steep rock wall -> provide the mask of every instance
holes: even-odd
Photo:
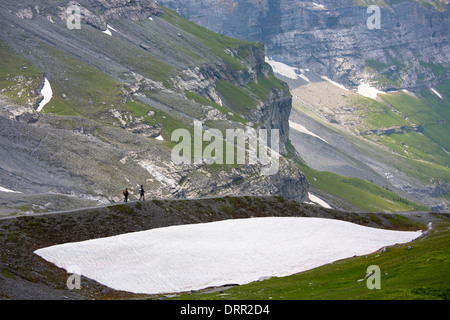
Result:
[[[438,10],[430,4],[420,4],[415,1],[402,1],[390,6],[380,7],[380,29],[369,29],[366,22],[374,13],[368,13],[367,7],[354,5],[354,1],[324,1],[250,0],[220,1],[216,0],[162,0],[160,3],[174,9],[187,18],[214,31],[238,38],[263,42],[267,48],[267,54],[277,60],[299,68],[306,68],[350,86],[357,86],[361,79],[377,79],[383,74],[388,81],[379,81],[379,87],[384,89],[395,88],[407,88],[415,90],[431,86],[449,77],[447,71],[436,73],[428,63],[449,68],[450,49],[448,32],[450,25],[450,12],[448,3],[440,2],[444,10]],[[380,61],[379,68],[370,73],[366,73],[367,61]]]

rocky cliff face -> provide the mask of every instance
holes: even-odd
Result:
[[[53,14],[58,15],[61,19],[66,20],[73,11],[67,11],[67,7],[75,5],[79,7],[81,16],[83,22],[101,30],[106,30],[107,26],[106,20],[110,19],[127,18],[136,21],[144,20],[152,15],[157,15],[161,14],[160,8],[155,1],[113,0],[109,1],[103,0],[80,0],[76,1],[61,1],[58,3],[40,2],[36,3],[21,3],[9,5],[9,7],[16,7],[16,15],[21,18],[32,19],[35,14],[39,15],[45,12],[49,18]]]
[[[450,50],[448,31],[450,26],[450,12],[447,1],[430,1],[426,2],[406,1],[397,1],[392,5],[383,4],[380,8],[380,28],[367,27],[374,17],[374,12],[368,12],[366,7],[374,1],[308,1],[266,0],[262,1],[246,0],[223,1],[211,0],[191,0],[187,1],[173,0],[161,0],[161,4],[169,6],[185,17],[214,31],[242,39],[261,41],[266,45],[268,56],[292,66],[307,69],[353,87],[357,86],[362,79],[376,81],[377,86],[385,90],[393,88],[405,88],[417,90],[434,85],[448,77]]]
[[[213,65],[203,65],[199,67],[184,69],[182,74],[172,79],[173,84],[179,91],[193,91],[220,105],[226,106],[226,101],[221,97],[216,85],[217,81],[224,80],[239,87],[245,87],[252,81],[258,83],[258,77],[263,76],[267,76],[272,74],[270,67],[265,62],[264,48],[253,46],[244,46],[240,48],[230,49],[226,52],[231,56],[236,57],[241,56],[240,51],[246,51],[245,60],[241,60],[245,67],[239,70],[232,69],[224,63],[220,63]],[[278,87],[265,87],[268,92],[267,96],[261,99],[255,108],[250,108],[242,115],[259,128],[272,129],[279,129],[280,137],[280,153],[286,154],[286,144],[289,138],[289,124],[288,122],[292,105],[292,97],[287,84],[277,80]]]

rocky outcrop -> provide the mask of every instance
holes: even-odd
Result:
[[[240,60],[245,66],[245,68],[237,70],[232,69],[224,63],[213,65],[205,65],[191,69],[186,69],[179,75],[171,80],[174,86],[181,91],[193,91],[211,100],[220,105],[224,104],[216,88],[216,82],[220,80],[225,80],[239,87],[244,87],[252,80],[257,81],[258,75],[267,77],[272,71],[266,62],[263,48],[255,46],[246,46],[227,50],[231,56],[241,56],[240,50],[246,50],[245,59]],[[267,98],[257,105],[255,109],[249,108],[247,113],[242,115],[251,122],[257,124],[259,128],[270,129],[279,129],[280,137],[280,152],[286,155],[286,149],[285,145],[288,141],[289,137],[289,124],[288,122],[292,105],[292,97],[287,85],[283,84],[284,88],[269,88],[269,94]]]
[[[280,137],[280,154],[286,154],[286,146],[285,146],[289,139],[289,121],[292,105],[292,97],[289,93],[287,95],[285,90],[277,89],[273,89],[270,94],[270,96],[266,103],[258,106],[248,117],[249,120],[256,123],[259,123],[261,128],[274,129],[278,129]]]
[[[243,0],[227,1],[229,5],[223,5],[215,0],[161,0],[160,3],[174,9],[180,14],[197,23],[217,32],[242,39],[263,42],[267,48],[267,55],[291,66],[310,70],[352,87],[358,86],[361,79],[379,79],[377,86],[382,89],[399,88],[407,88],[418,91],[425,86],[429,87],[448,77],[448,72],[435,72],[439,65],[449,68],[450,48],[449,43],[450,13],[448,2],[440,4],[443,9],[437,11],[434,6],[417,1],[397,1],[395,5],[380,7],[380,29],[369,29],[366,22],[374,13],[368,13],[367,6],[374,1],[359,2],[362,6],[355,6],[353,1],[307,1],[267,0],[263,1]],[[369,68],[370,61],[379,61],[376,69]]]
[[[374,134],[380,136],[385,135],[398,134],[402,134],[409,131],[421,132],[424,128],[424,125],[418,125],[412,124],[414,125],[407,126],[403,126],[393,127],[381,129],[374,129],[365,131],[362,133],[366,135],[370,135]]]
[[[138,21],[146,19],[152,15],[158,15],[162,13],[156,1],[142,1],[138,0],[134,1],[130,0],[113,0],[109,1],[103,0],[80,0],[78,1],[71,1],[65,6],[60,6],[58,15],[61,19],[66,21],[68,17],[67,8],[72,5],[76,5],[80,7],[82,20],[86,23],[89,24],[98,29],[103,30],[107,30],[107,20],[112,19],[127,18],[134,21]],[[90,8],[91,10],[87,9],[86,7]]]
[[[37,4],[25,1],[18,4],[20,6],[15,13],[20,19],[32,19],[35,13],[39,15],[43,12],[56,14],[62,20],[67,21],[74,12],[66,11],[69,7],[74,5],[79,7],[82,22],[86,23],[100,30],[106,30],[108,20],[113,19],[126,18],[135,21],[139,21],[147,19],[153,15],[160,15],[162,12],[156,1],[152,0],[78,0],[76,1],[73,0],[69,1],[61,1],[55,6],[46,2]],[[46,17],[52,22],[51,14]]]
[[[147,137],[155,138],[159,136],[163,127],[159,124],[157,124],[152,126],[144,123],[145,117],[152,117],[155,113],[151,111],[145,115],[140,117],[135,117],[129,112],[122,112],[118,110],[114,109],[110,109],[109,111],[119,122],[115,126],[121,127],[130,132],[141,135]]]
[[[156,1],[152,0],[95,0],[97,1],[88,0],[88,2],[97,6],[101,12],[103,12],[102,16],[106,19],[111,19],[126,18],[134,21],[138,21],[146,19],[152,15],[160,15],[162,11],[161,10]]]
[[[252,80],[256,79],[260,72],[267,74],[272,71],[268,68],[265,62],[265,54],[263,46],[249,45],[243,45],[236,48],[228,48],[224,51],[230,56],[238,58],[243,66],[243,68],[235,69],[222,60],[214,64],[205,64],[184,70],[179,76],[173,79],[174,85],[183,90],[198,91],[199,94],[205,93],[218,80],[225,80],[238,86],[244,87]],[[220,105],[219,100],[213,96],[208,97]]]
[[[188,198],[200,198],[213,195],[218,196],[224,196],[229,194],[250,195],[262,195],[267,196],[274,195],[281,196],[288,199],[294,199],[298,201],[304,201],[308,198],[307,191],[309,187],[309,183],[306,178],[295,166],[290,160],[284,158],[280,158],[279,169],[275,175],[262,175],[260,165],[243,165],[238,168],[234,168],[228,171],[224,171],[216,172],[207,167],[200,167],[194,172],[190,173],[182,179],[182,187],[185,194]]]

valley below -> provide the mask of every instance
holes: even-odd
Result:
[[[319,172],[331,172],[343,177],[363,179],[412,201],[424,204],[434,211],[448,212],[448,170],[446,166],[448,155],[445,148],[432,140],[442,138],[447,129],[446,110],[449,100],[440,98],[429,90],[428,101],[408,91],[383,93],[371,86],[375,94],[351,89],[307,71],[297,69],[275,61],[269,61],[274,67],[275,72],[278,77],[289,84],[293,98],[293,107],[290,117],[290,141],[306,165]],[[441,170],[437,171],[426,168],[427,164],[432,165],[432,161],[426,161],[422,154],[408,152],[409,146],[404,142],[407,138],[414,148],[423,149],[434,145],[446,160],[441,163]],[[421,101],[426,101],[431,107],[429,113],[436,117],[430,126],[441,127],[431,136],[423,132],[426,124],[418,119],[408,123],[403,120],[420,112]],[[402,111],[400,96],[410,104],[409,110]],[[395,104],[389,104],[390,99],[396,96],[400,97]],[[314,187],[314,174],[307,177]],[[421,144],[426,139],[430,145]],[[413,141],[410,137],[418,140]]]

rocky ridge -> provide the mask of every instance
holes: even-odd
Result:
[[[67,202],[104,203],[122,201],[121,191],[126,185],[135,196],[139,184],[145,183],[149,197],[176,198],[242,194],[253,195],[278,195],[302,201],[307,199],[308,181],[291,160],[281,157],[277,175],[265,176],[260,174],[261,164],[217,167],[200,164],[180,166],[172,164],[170,150],[170,133],[175,124],[189,128],[194,119],[224,121],[227,127],[247,127],[231,120],[230,115],[234,111],[217,88],[217,81],[226,81],[258,101],[256,107],[239,114],[249,125],[258,128],[280,128],[281,152],[286,153],[284,144],[288,138],[291,96],[286,85],[268,89],[265,99],[252,95],[246,87],[250,82],[271,75],[271,70],[264,61],[264,48],[260,45],[247,43],[227,48],[225,52],[239,68],[233,68],[193,35],[168,21],[167,14],[153,1],[124,1],[98,1],[58,2],[58,7],[49,2],[37,4],[30,2],[1,4],[4,50],[9,55],[14,51],[24,64],[37,70],[31,79],[40,80],[38,85],[31,81],[21,83],[25,89],[33,92],[27,104],[2,95],[0,112],[2,147],[0,151],[2,155],[0,186],[22,193],[0,193],[3,203],[2,214],[32,213],[36,211],[29,204],[30,195],[41,195],[53,203],[32,199],[47,211],[63,209]],[[72,3],[82,6],[82,29],[74,32],[66,27],[65,8]],[[42,113],[37,112],[34,107],[42,98],[40,93],[45,75],[53,86],[54,97]],[[184,94],[189,90],[229,110],[225,113],[210,106],[187,99]],[[188,59],[172,48],[186,47],[190,55],[200,57],[197,61]],[[141,59],[153,67],[157,64],[165,68],[157,73],[132,59]],[[104,81],[90,82],[91,89],[78,85],[83,81],[89,82],[92,77],[101,77]],[[106,21],[115,27],[112,35],[103,34]],[[52,113],[52,108],[65,108],[62,115]],[[96,86],[106,82],[112,84],[96,92]],[[91,75],[82,79],[78,69]],[[156,140],[162,133],[164,141]],[[81,91],[73,92],[76,84]],[[136,52],[132,57],[127,54],[131,51]],[[161,72],[169,75],[163,79]]]

